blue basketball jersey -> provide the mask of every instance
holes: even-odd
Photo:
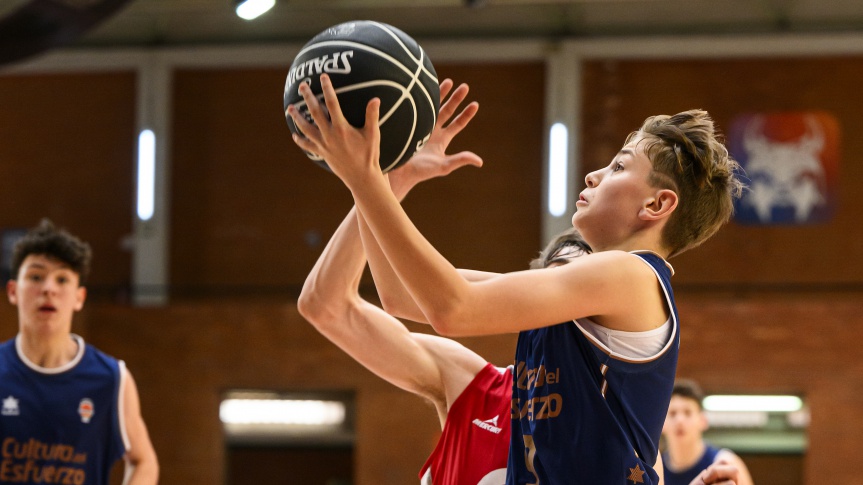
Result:
[[[662,258],[652,253],[634,253],[654,270],[664,292],[670,313],[670,337],[660,352],[650,358],[636,359],[616,354],[586,331],[576,320],[520,333],[517,344],[512,409],[512,433],[506,485],[540,484],[545,485],[619,485],[656,484],[658,477],[653,468],[657,458],[660,435],[669,404],[676,371],[679,345],[678,317],[670,284],[672,270]]]
[[[79,345],[79,352],[69,364],[59,368],[41,368],[25,358],[17,345],[17,338],[0,344],[0,441],[0,483],[23,484],[59,484],[66,483],[96,485],[108,484],[112,465],[126,452],[119,405],[123,363],[86,344],[78,335],[72,335]]]
[[[681,470],[672,470],[669,466],[670,461],[667,452],[663,453],[664,473],[665,485],[689,485],[700,473],[714,462],[720,449],[709,445],[707,445],[703,454],[699,460],[689,468]]]

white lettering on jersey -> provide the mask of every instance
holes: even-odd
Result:
[[[493,418],[488,420],[482,421],[478,419],[473,419],[472,423],[481,428],[488,431],[499,434],[503,429],[497,426],[498,415]]]

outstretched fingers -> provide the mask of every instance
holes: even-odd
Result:
[[[467,96],[469,89],[468,84],[460,84],[443,104],[440,109],[436,125],[436,128],[442,128],[450,119]],[[443,90],[443,82],[442,84],[441,100],[445,98]],[[450,87],[452,86],[452,82],[450,81]],[[450,92],[448,88],[446,92]]]
[[[439,98],[440,100],[444,100],[447,96],[455,83],[451,79],[447,78],[442,81],[439,89],[440,93]]]
[[[472,102],[467,106],[466,106],[446,128],[447,131],[450,137],[453,137],[462,131],[476,115],[479,109],[479,104],[476,102]]]
[[[346,124],[347,122],[341,110],[337,95],[331,81],[330,77],[326,74],[321,74],[320,79],[323,95],[329,114],[330,119],[333,124]]]

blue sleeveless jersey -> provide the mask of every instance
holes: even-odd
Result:
[[[688,485],[705,469],[713,463],[720,449],[707,444],[705,451],[700,460],[687,469],[676,471],[669,468],[669,460],[667,452],[663,453],[664,473],[665,485]]]
[[[22,359],[17,350],[15,338],[0,344],[0,453],[0,484],[78,484],[97,485],[108,484],[112,465],[124,455],[126,449],[122,433],[118,406],[120,393],[122,363],[87,344],[79,337],[73,336],[78,342],[79,352],[70,364],[58,369],[44,369]]]
[[[572,321],[520,333],[517,345],[513,388],[511,444],[506,485],[538,484],[543,485],[623,485],[656,484],[659,478],[653,468],[657,458],[660,435],[669,404],[676,371],[679,345],[678,317],[670,284],[671,269],[662,258],[652,253],[637,253],[655,272],[664,292],[669,309],[672,327],[669,340],[657,355],[643,359],[634,359],[615,354]]]

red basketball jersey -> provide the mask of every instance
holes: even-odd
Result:
[[[503,485],[505,480],[511,425],[510,415],[512,390],[512,373],[510,368],[500,369],[489,363],[477,375],[451,406],[439,441],[419,474],[422,485]]]

